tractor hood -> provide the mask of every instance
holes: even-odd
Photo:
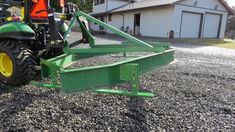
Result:
[[[8,22],[0,25],[0,38],[16,39],[21,40],[30,40],[35,39],[35,32],[27,25],[19,21],[14,21],[16,22]]]

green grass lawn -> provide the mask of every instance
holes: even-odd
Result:
[[[187,43],[196,44],[210,46],[214,46],[224,48],[235,49],[235,40],[227,39],[179,39],[175,41],[178,42]]]

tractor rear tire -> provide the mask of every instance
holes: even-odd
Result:
[[[0,44],[0,81],[11,85],[17,86],[26,84],[34,78],[35,78],[36,74],[36,68],[37,62],[36,64],[35,58],[32,54],[32,51],[25,45],[17,41],[1,41]]]

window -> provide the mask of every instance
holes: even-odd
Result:
[[[105,2],[105,0],[100,0],[100,4],[106,3]]]
[[[95,3],[93,4],[98,5],[105,3],[105,0],[95,0]]]
[[[99,4],[99,0],[95,0],[95,5],[98,5]]]
[[[112,21],[112,14],[109,14],[108,19],[108,21]]]

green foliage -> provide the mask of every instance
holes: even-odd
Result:
[[[88,13],[92,11],[92,2],[93,4],[92,0],[74,0],[72,1],[77,1],[77,3],[76,3],[81,11]]]
[[[61,12],[62,9],[61,8],[59,5],[59,0],[51,0],[50,2],[50,6],[56,10],[57,12]]]
[[[235,30],[235,17],[233,17],[229,19],[227,27],[228,30]]]
[[[79,9],[84,12],[89,13],[92,11],[92,5],[93,1],[91,0],[68,0],[68,1],[77,5],[78,5]],[[59,0],[52,0],[51,3],[51,8],[52,6],[55,10],[56,8],[56,11],[61,11],[61,9],[59,5],[59,1],[58,3]]]

